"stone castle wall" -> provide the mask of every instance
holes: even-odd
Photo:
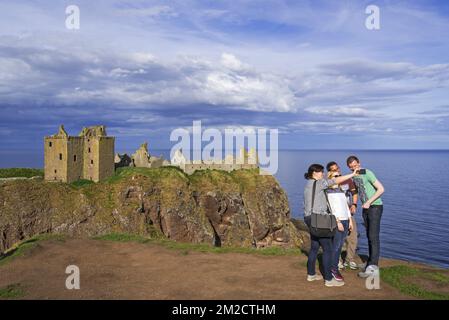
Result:
[[[99,164],[98,177],[100,181],[105,179],[113,175],[115,170],[115,165],[114,161],[115,153],[114,154],[115,146],[115,139],[112,137],[99,137]]]
[[[223,170],[229,172],[234,170],[247,169],[257,169],[259,165],[253,164],[211,164],[203,163],[199,164],[193,163],[185,163],[181,168],[185,173],[190,174],[194,173],[197,170],[208,170],[206,169],[215,170]]]
[[[43,140],[45,141],[44,154],[45,159],[44,162],[45,167],[44,169],[45,179],[55,181],[65,181],[67,174],[67,162],[64,160],[67,159],[67,140],[61,137],[47,137]]]
[[[79,136],[68,136],[62,125],[57,135],[45,137],[44,155],[45,159],[45,166],[44,171],[46,180],[50,181],[71,182],[81,179],[91,180],[97,182],[114,174],[114,150],[115,138],[102,135],[105,134],[104,127],[99,127],[85,128]],[[101,135],[95,135],[98,130]]]

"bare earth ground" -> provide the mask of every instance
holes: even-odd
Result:
[[[322,281],[306,282],[306,256],[263,256],[254,254],[232,253],[205,253],[190,251],[188,253],[163,247],[156,244],[148,244],[80,239],[71,239],[63,242],[53,240],[40,242],[26,254],[0,266],[0,288],[19,283],[25,290],[24,299],[410,299],[381,281],[381,290],[367,290],[364,281],[357,277],[357,271],[342,271],[346,281],[345,287],[335,288],[327,288]],[[67,266],[74,264],[80,268],[81,290],[66,290],[65,285],[66,277],[65,270]],[[388,261],[384,260],[382,266],[388,265]]]

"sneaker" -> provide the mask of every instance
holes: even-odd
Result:
[[[348,264],[349,268],[352,270],[357,270],[358,268],[358,266],[356,262],[352,261],[351,260]]]
[[[323,277],[320,275],[317,274],[313,275],[308,275],[307,277],[307,281],[312,282],[312,281],[316,281],[323,280]]]
[[[365,271],[361,272],[358,273],[358,276],[362,278],[367,278],[379,272],[379,268],[375,265],[370,265],[366,267]]]
[[[344,278],[343,277],[338,270],[331,270],[332,275],[335,280],[340,282],[344,281]]]
[[[358,268],[364,270],[366,269],[367,265],[366,261],[365,263],[358,264]]]
[[[338,281],[334,279],[333,279],[329,281],[327,279],[325,282],[325,286],[328,287],[337,287],[344,286],[344,281]]]
[[[341,261],[339,261],[338,268],[339,270],[343,270],[345,268],[345,264]]]

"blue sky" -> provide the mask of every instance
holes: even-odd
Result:
[[[42,137],[56,132],[59,124],[64,123],[70,134],[77,134],[85,125],[106,124],[109,134],[117,137],[116,150],[132,150],[146,139],[151,148],[162,149],[172,147],[169,136],[172,129],[191,126],[193,120],[202,120],[203,127],[265,127],[279,129],[279,147],[289,149],[408,149],[449,149],[449,40],[449,3],[445,1],[129,1],[6,1],[0,4],[0,153],[22,148],[42,152]],[[65,29],[65,8],[72,3],[80,7],[80,30]],[[380,7],[380,30],[365,29],[366,6],[371,4]]]

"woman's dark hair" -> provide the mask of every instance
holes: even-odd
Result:
[[[313,164],[309,166],[308,171],[308,172],[304,174],[305,179],[312,179],[314,171],[315,172],[322,172],[324,171],[324,167],[322,165],[318,164]]]

